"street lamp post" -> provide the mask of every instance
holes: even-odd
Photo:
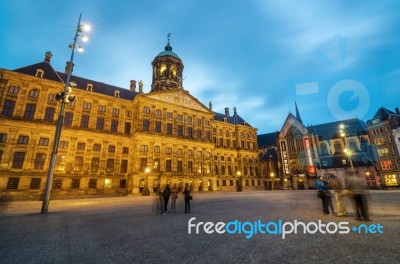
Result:
[[[237,185],[237,192],[241,192],[242,190],[242,182],[241,177],[241,173],[239,170],[236,172],[237,178],[238,176]]]
[[[345,129],[345,125],[340,123],[339,128],[340,137],[342,137],[344,142],[345,147],[344,151],[346,156],[348,157],[350,165],[350,176],[356,177],[355,176],[354,169],[352,160],[353,152],[349,147],[348,149],[347,139],[346,134],[344,130]]]
[[[78,37],[84,30],[89,31],[91,28],[81,25],[81,14],[80,14],[77,27],[73,41],[73,44],[68,45],[72,50],[70,59],[67,77],[64,87],[64,89],[62,93],[57,94],[56,98],[61,101],[61,105],[60,112],[58,117],[56,129],[54,138],[53,147],[51,155],[44,196],[42,205],[41,214],[44,214],[48,212],[49,202],[53,179],[58,149],[64,116],[65,104],[74,100],[75,96],[69,95],[69,93],[71,90],[70,83],[70,79],[72,71],[75,48],[79,51],[83,51],[82,47],[77,44]],[[83,36],[82,40],[85,41],[87,40],[87,36]]]
[[[274,189],[274,175],[275,177],[274,172],[271,172],[270,175],[272,183],[271,187],[272,189],[273,191]]]
[[[145,169],[146,178],[146,182],[142,193],[143,196],[149,196],[150,194],[150,192],[148,186],[148,179],[150,171],[150,169],[151,168],[147,167]]]

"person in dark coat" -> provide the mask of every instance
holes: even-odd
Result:
[[[170,198],[171,192],[169,184],[168,183],[164,190],[162,194],[163,195],[164,203],[164,215],[167,211],[169,198]]]
[[[187,184],[186,182],[185,187],[183,194],[184,193],[185,210],[185,214],[188,213],[190,213],[190,204],[191,196],[191,192],[188,182]]]
[[[329,213],[328,204],[328,200],[326,200],[331,198],[329,197],[327,197],[328,186],[325,184],[325,180],[324,182],[321,176],[319,180],[318,178],[315,183],[318,191],[318,197],[321,199],[322,203],[322,210],[325,215],[328,215]]]

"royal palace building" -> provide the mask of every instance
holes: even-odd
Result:
[[[239,115],[235,107],[232,115],[227,107],[224,113],[213,112],[211,101],[207,107],[184,89],[182,81],[183,63],[168,42],[164,50],[152,60],[152,83],[148,92],[144,91],[142,82],[130,81],[130,90],[72,75],[69,84],[71,88],[70,101],[66,103],[61,135],[57,153],[51,196],[85,195],[96,194],[154,194],[167,184],[181,188],[188,182],[194,191],[234,190],[240,187],[258,189],[262,185],[258,159],[257,129],[251,126]],[[69,68],[75,66],[67,63],[65,72],[56,72],[51,65],[52,54],[47,52],[44,61],[14,70],[0,69],[0,197],[41,197],[45,188],[54,136],[61,105],[58,94],[63,91]]]

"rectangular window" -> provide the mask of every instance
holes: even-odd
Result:
[[[60,171],[65,171],[66,165],[66,157],[62,155],[57,155],[56,162],[55,170]]]
[[[84,158],[80,156],[76,156],[78,157],[75,157],[73,167],[74,165],[74,171],[83,171],[84,163]]]
[[[34,116],[36,108],[36,104],[27,104],[26,107],[24,117],[27,120],[33,120],[34,118]]]
[[[166,149],[166,153],[168,154],[172,154],[172,148],[168,147]]]
[[[54,120],[55,108],[51,107],[47,107],[45,113],[44,121],[47,122],[53,122]]]
[[[156,153],[160,153],[160,146],[155,146],[154,149],[155,154]]]
[[[83,109],[88,110],[92,109],[91,108],[91,103],[85,102],[84,101],[83,108]]]
[[[167,125],[167,130],[166,134],[168,135],[172,135],[172,125],[173,124],[169,123]]]
[[[104,130],[104,118],[102,117],[98,117],[96,123],[96,130]]]
[[[39,145],[42,146],[48,146],[49,144],[49,138],[40,138],[39,141]]]
[[[79,189],[80,187],[80,179],[72,179],[71,188],[74,189]]]
[[[141,151],[143,152],[147,152],[148,150],[148,146],[146,145],[141,145]]]
[[[77,146],[77,150],[85,150],[85,143],[81,142],[78,142]]]
[[[119,109],[115,108],[112,109],[112,114],[115,115],[119,115]]]
[[[127,117],[131,117],[132,115],[132,111],[128,110],[126,110],[126,115]]]
[[[172,112],[167,112],[166,117],[166,118],[171,119],[173,118],[173,116]]]
[[[62,185],[62,179],[54,179],[53,184],[53,189],[61,189]]]
[[[73,113],[71,112],[65,112],[64,121],[64,125],[67,126],[72,126],[73,117]]]
[[[131,132],[131,123],[129,122],[125,122],[124,133],[124,134],[129,135]]]
[[[115,160],[113,159],[107,159],[106,166],[106,171],[107,173],[111,173],[114,172],[114,166]]]
[[[97,185],[97,179],[90,179],[89,182],[88,187],[91,189],[96,189]]]
[[[39,94],[39,90],[35,89],[34,89],[30,91],[29,96],[31,98],[38,98]]]
[[[123,155],[124,154],[128,154],[129,152],[129,147],[123,147],[122,150]]]
[[[187,121],[188,123],[192,123],[192,117],[187,117]]]
[[[112,119],[111,122],[111,127],[110,131],[113,132],[118,132],[118,120],[116,119]]]
[[[188,168],[188,173],[192,173],[193,171],[193,162],[192,161],[188,161],[188,165],[187,170]]]
[[[177,171],[178,173],[182,173],[183,171],[183,165],[182,161],[178,160],[177,165]]]
[[[7,138],[7,134],[1,133],[0,134],[0,142],[6,142]]]
[[[150,124],[149,120],[145,119],[143,121],[143,131],[149,131],[149,122]]]
[[[144,113],[146,114],[150,114],[150,108],[146,107],[142,108],[144,109]]]
[[[28,144],[29,140],[29,137],[27,136],[20,135],[18,139],[18,144]]]
[[[155,132],[157,133],[161,133],[161,122],[160,121],[156,121],[155,124]]]
[[[98,172],[100,163],[100,159],[98,158],[92,158],[91,161],[91,172]]]
[[[190,139],[194,138],[193,137],[193,131],[192,127],[188,127],[187,130],[187,137]]]
[[[171,172],[172,170],[172,161],[170,160],[166,160],[166,172]]]
[[[68,147],[68,141],[60,141],[59,144],[59,148],[63,149],[67,149]]]
[[[122,173],[126,173],[128,170],[128,160],[123,160],[121,161],[121,165],[120,172]]]
[[[30,189],[40,189],[41,179],[42,178],[32,178],[30,184]]]
[[[147,166],[147,158],[141,158],[140,163],[140,171],[144,172]]]
[[[16,189],[14,190],[18,189],[19,181],[19,177],[11,177],[8,179],[7,188],[8,189]]]
[[[158,117],[161,117],[162,115],[162,111],[158,109],[155,111],[155,115]]]
[[[3,110],[3,115],[8,117],[12,117],[15,105],[15,101],[7,100],[5,100],[5,102]]]
[[[115,153],[116,149],[116,146],[112,145],[109,145],[108,150],[108,152],[113,153]]]
[[[183,126],[182,125],[178,125],[177,130],[177,135],[178,137],[182,137],[183,135]]]
[[[197,129],[196,136],[198,140],[201,140],[202,138],[202,133],[201,129]]]
[[[89,115],[83,114],[81,119],[80,128],[88,128],[89,126]]]
[[[178,149],[177,152],[178,155],[182,155],[183,154],[183,150],[182,149]]]
[[[193,151],[192,150],[188,150],[188,156],[192,156],[193,155]]]
[[[127,187],[127,183],[126,185],[127,182],[126,179],[120,179],[120,184],[119,188],[126,188]]]
[[[19,90],[19,87],[14,86],[10,86],[8,90],[8,92],[14,94],[18,94]]]
[[[100,105],[98,107],[98,111],[102,113],[106,111],[106,106]]]
[[[34,163],[34,169],[38,169],[40,170],[44,168],[46,158],[46,154],[44,153],[37,153],[36,156]]]
[[[93,151],[100,151],[101,149],[101,144],[94,144],[93,147]]]
[[[49,101],[57,101],[56,96],[56,94],[49,94],[49,98],[48,96]]]
[[[177,117],[178,121],[183,121],[183,115],[178,115]]]

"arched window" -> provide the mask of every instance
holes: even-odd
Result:
[[[357,145],[355,141],[353,140],[349,140],[349,146],[351,150],[357,150]]]
[[[340,142],[336,141],[334,144],[335,153],[338,152],[340,152],[342,149]]]
[[[328,147],[326,143],[322,143],[321,146],[321,150],[322,154],[327,155],[329,155],[329,152]]]

